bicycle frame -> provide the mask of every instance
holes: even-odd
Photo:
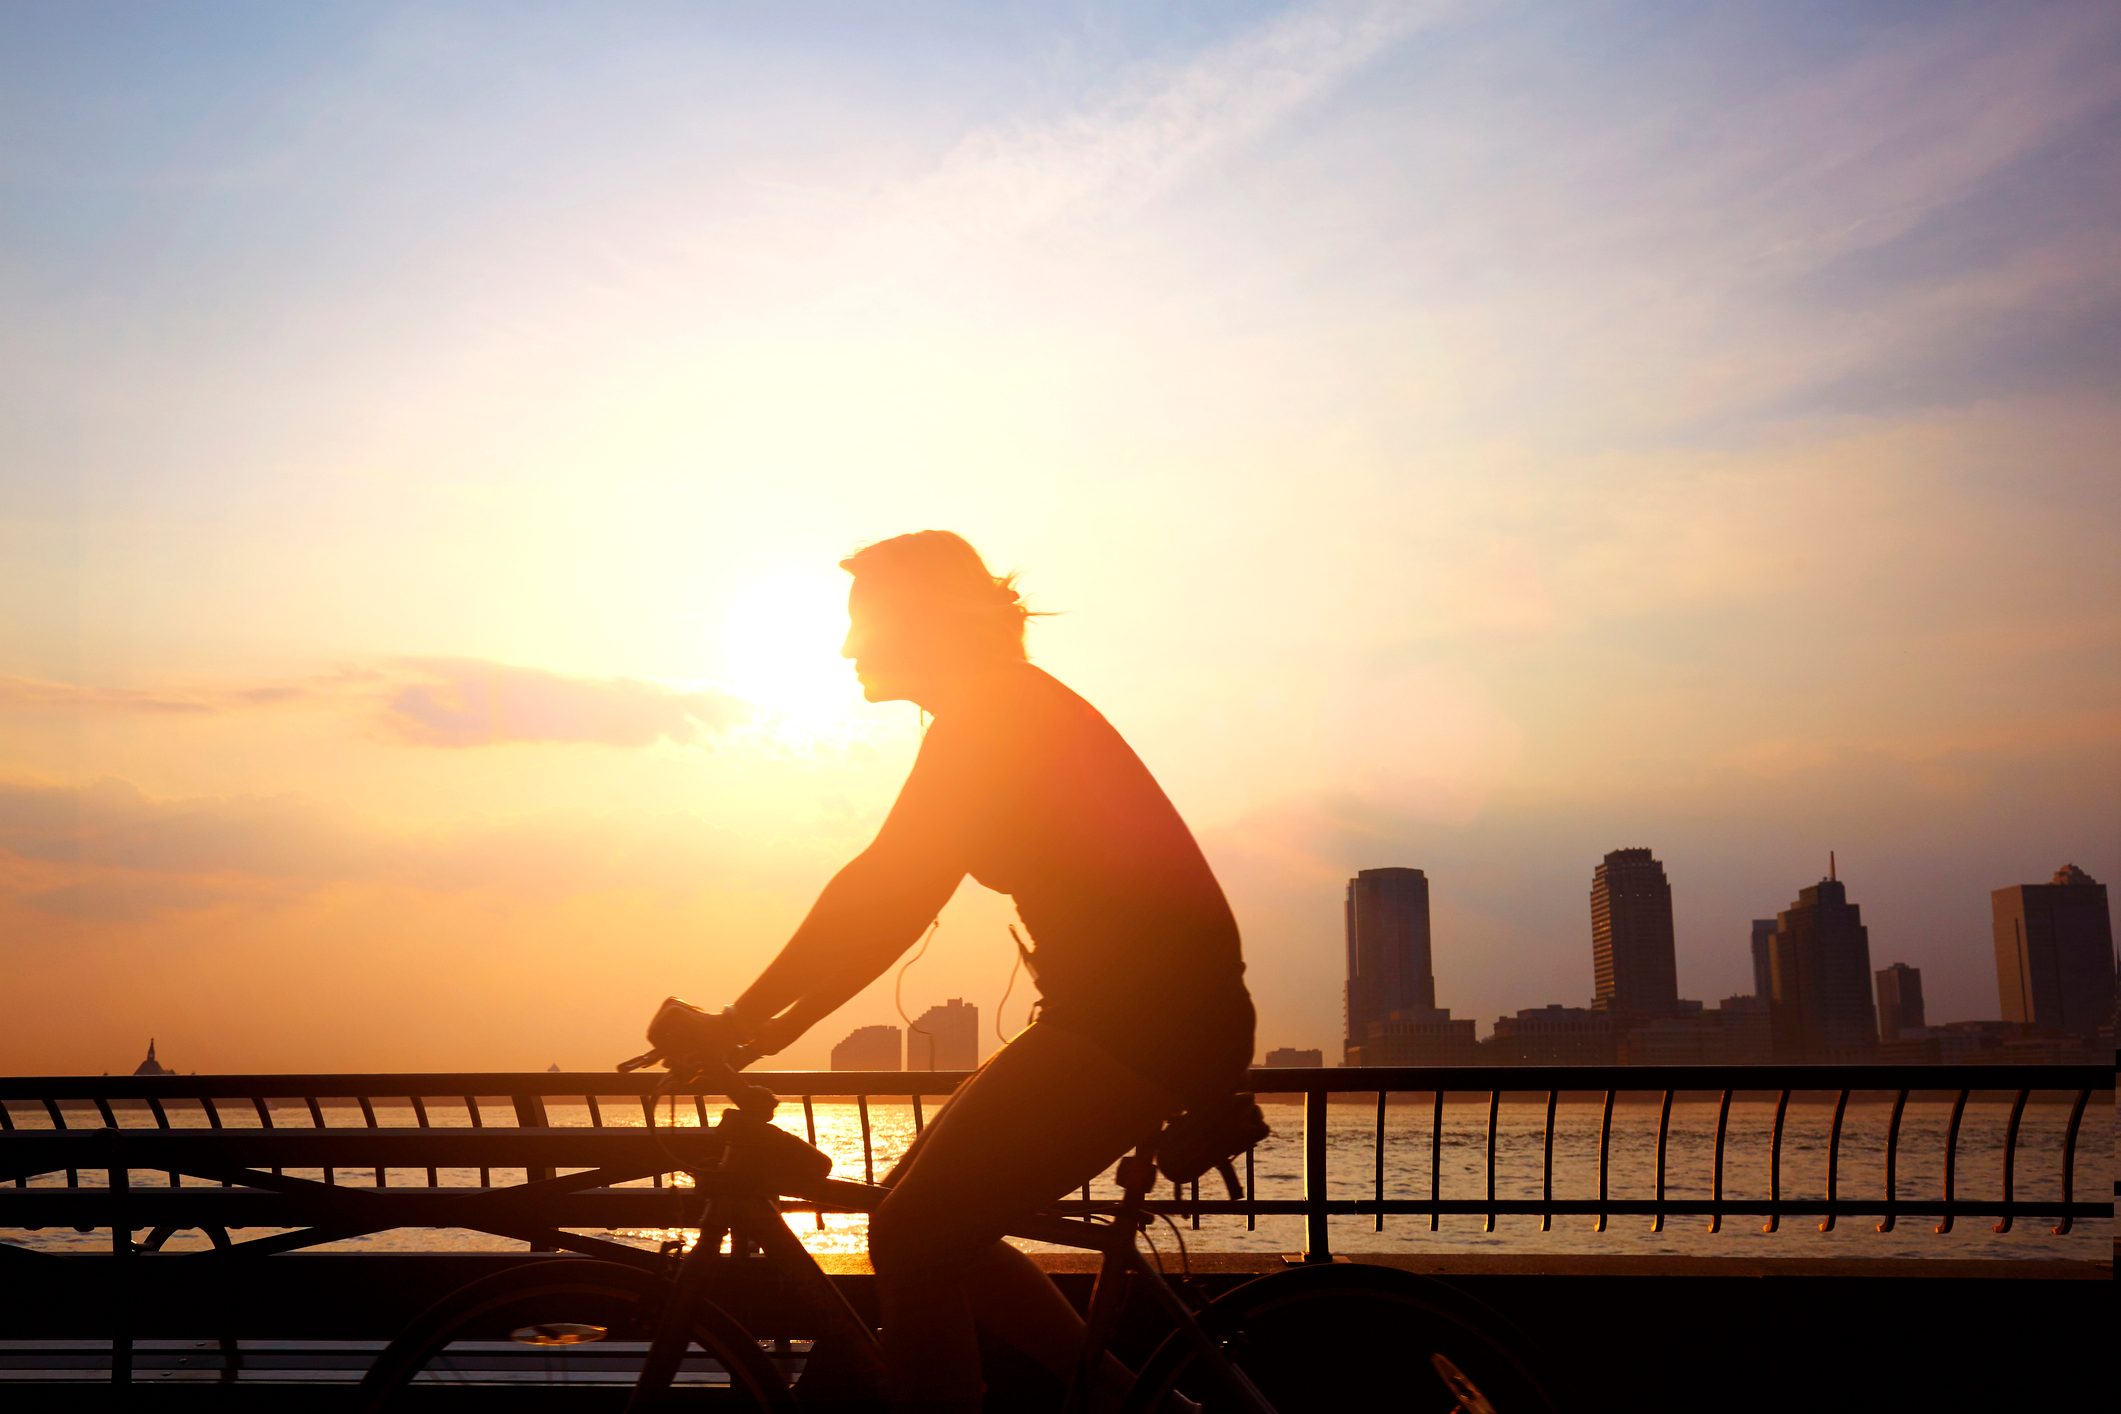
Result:
[[[802,1300],[825,1323],[818,1336],[857,1377],[883,1389],[884,1367],[874,1335],[783,1219],[775,1194],[744,1173],[741,1132],[729,1126],[769,1121],[730,1110],[714,1128],[726,1137],[718,1168],[693,1172],[701,1203],[698,1240],[682,1258],[629,1410],[641,1407],[641,1390],[662,1389],[676,1370],[686,1344],[686,1315],[706,1295],[727,1238],[733,1258],[749,1250],[799,1284]],[[1276,1413],[1244,1373],[1229,1363],[1188,1306],[1138,1248],[1137,1237],[1148,1218],[1142,1206],[1154,1174],[1146,1146],[1122,1163],[1122,1199],[1111,1208],[1107,1222],[1037,1215],[1013,1227],[1009,1235],[1099,1252],[1101,1260],[1085,1320],[1085,1338],[1063,1407],[1064,1414],[1088,1414],[1099,1375],[1131,1291],[1139,1286],[1165,1315],[1176,1333],[1199,1353],[1199,1366],[1250,1414]],[[825,1179],[788,1195],[846,1211],[872,1212],[888,1191],[880,1186]]]

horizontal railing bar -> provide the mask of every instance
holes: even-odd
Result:
[[[1551,1208],[1537,1197],[1520,1199],[1389,1199],[1335,1199],[1326,1201],[1322,1210],[1331,1216],[1404,1215],[1432,1214],[1482,1216],[1492,1210],[1498,1214],[1537,1217],[1550,1210],[1557,1216],[1594,1217],[1601,1212],[1652,1217],[1660,1211],[1668,1215],[1707,1216],[1719,1211],[1727,1215],[1819,1215],[1829,1210],[1825,1203],[1783,1199],[1780,1203],[1666,1199],[1555,1200]],[[1301,1199],[1242,1201],[1204,1199],[1199,1202],[1156,1200],[1144,1205],[1155,1211],[1214,1214],[1302,1215],[1317,1208]],[[1889,1209],[1902,1214],[1937,1214],[1944,1210],[1941,1200],[1900,1200],[1889,1205],[1882,1199],[1839,1199],[1830,1210],[1847,1216],[1880,1215]],[[2115,1205],[2077,1201],[2066,1205],[2058,1200],[2019,1199],[2007,1206],[2021,1216],[2070,1213],[2080,1217],[2112,1216]],[[1952,1210],[1966,1214],[2001,1215],[2007,1205],[1998,1200],[1954,1202]],[[1100,1203],[1070,1199],[1053,1204],[1054,1211],[1067,1211],[1076,1205],[1098,1211]]]
[[[1152,1199],[1143,1204],[1148,1211],[1176,1214],[1300,1217],[1317,1210],[1331,1216],[1460,1215],[1595,1217],[1601,1212],[1632,1216],[1676,1215],[1817,1216],[1830,1211],[1842,1216],[1937,1215],[1947,1206],[1940,1199],[1869,1199],[1750,1201],[1671,1199],[1554,1200],[1482,1197],[1458,1199],[1330,1199],[1321,1206],[1301,1199]],[[320,1216],[319,1202],[307,1196],[248,1189],[134,1189],[127,1194],[128,1216],[138,1229],[185,1217],[230,1228],[302,1226]],[[511,1212],[532,1205],[542,1221],[558,1227],[607,1225],[606,1219],[620,1219],[619,1225],[658,1225],[690,1210],[687,1190],[615,1187],[548,1195],[531,1205],[503,1201],[496,1206]],[[66,1227],[72,1218],[108,1214],[107,1189],[10,1189],[0,1197],[0,1228]],[[384,1193],[399,1226],[423,1226],[422,1214],[444,1224],[477,1217],[482,1210],[465,1204],[466,1193],[510,1194],[510,1189],[368,1187],[341,1185],[334,1192],[355,1197]],[[2029,1199],[1954,1200],[1951,1211],[1971,1216],[2061,1216],[2092,1219],[2113,1216],[2113,1203]],[[1053,1202],[1048,1211],[1059,1214],[1112,1212],[1116,1199],[1071,1197]],[[861,1212],[827,1200],[788,1198],[779,1203],[784,1212]]]
[[[1676,1092],[1872,1091],[2039,1090],[2114,1090],[2115,1069],[2104,1065],[2002,1065],[1522,1066],[1253,1068],[1247,1082],[1257,1094],[1349,1094],[1356,1103],[1377,1094],[1489,1093],[1531,1096],[1543,1103],[1545,1090],[1581,1096],[1610,1089],[1626,1094]],[[255,1098],[354,1102],[363,1096],[387,1102],[415,1095],[481,1098],[635,1096],[652,1093],[663,1081],[659,1072],[520,1072],[200,1075],[148,1077],[0,1076],[0,1101],[139,1100]],[[787,1097],[947,1095],[970,1072],[800,1071],[747,1071],[748,1077]]]

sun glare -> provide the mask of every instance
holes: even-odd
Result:
[[[732,602],[724,628],[726,686],[760,709],[770,730],[790,744],[804,744],[845,732],[863,702],[851,666],[838,652],[847,632],[846,602],[847,578],[840,573],[787,570],[764,576],[739,593]]]

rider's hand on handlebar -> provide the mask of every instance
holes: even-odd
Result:
[[[726,1013],[711,1013],[671,996],[663,1002],[648,1026],[648,1038],[672,1072],[696,1072],[741,1064],[737,1057],[743,1043],[734,1019]]]
[[[653,1050],[620,1064],[622,1070],[632,1071],[661,1060],[671,1073],[672,1083],[703,1085],[727,1095],[742,1113],[770,1120],[776,1101],[772,1093],[761,1086],[740,1082],[734,1072],[761,1054],[754,1043],[743,1038],[742,1030],[730,1013],[710,1013],[674,997],[666,998],[649,1024],[648,1034]]]

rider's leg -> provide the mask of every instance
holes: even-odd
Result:
[[[892,1178],[892,1191],[871,1219],[870,1242],[883,1318],[885,1351],[901,1401],[925,1409],[975,1409],[980,1390],[974,1317],[1006,1341],[1061,1372],[1072,1368],[1082,1329],[1072,1307],[1027,1259],[993,1250],[1013,1222],[1075,1190],[1103,1170],[1175,1106],[1173,1095],[1084,1039],[1041,1022],[999,1053],[946,1105]]]
[[[1085,1336],[1084,1322],[1068,1299],[1027,1254],[1005,1242],[994,1242],[967,1273],[967,1291],[978,1326],[1044,1367],[1063,1386],[1073,1378]],[[1134,1380],[1134,1372],[1107,1350],[1099,1371],[1099,1404],[1116,1409]]]

